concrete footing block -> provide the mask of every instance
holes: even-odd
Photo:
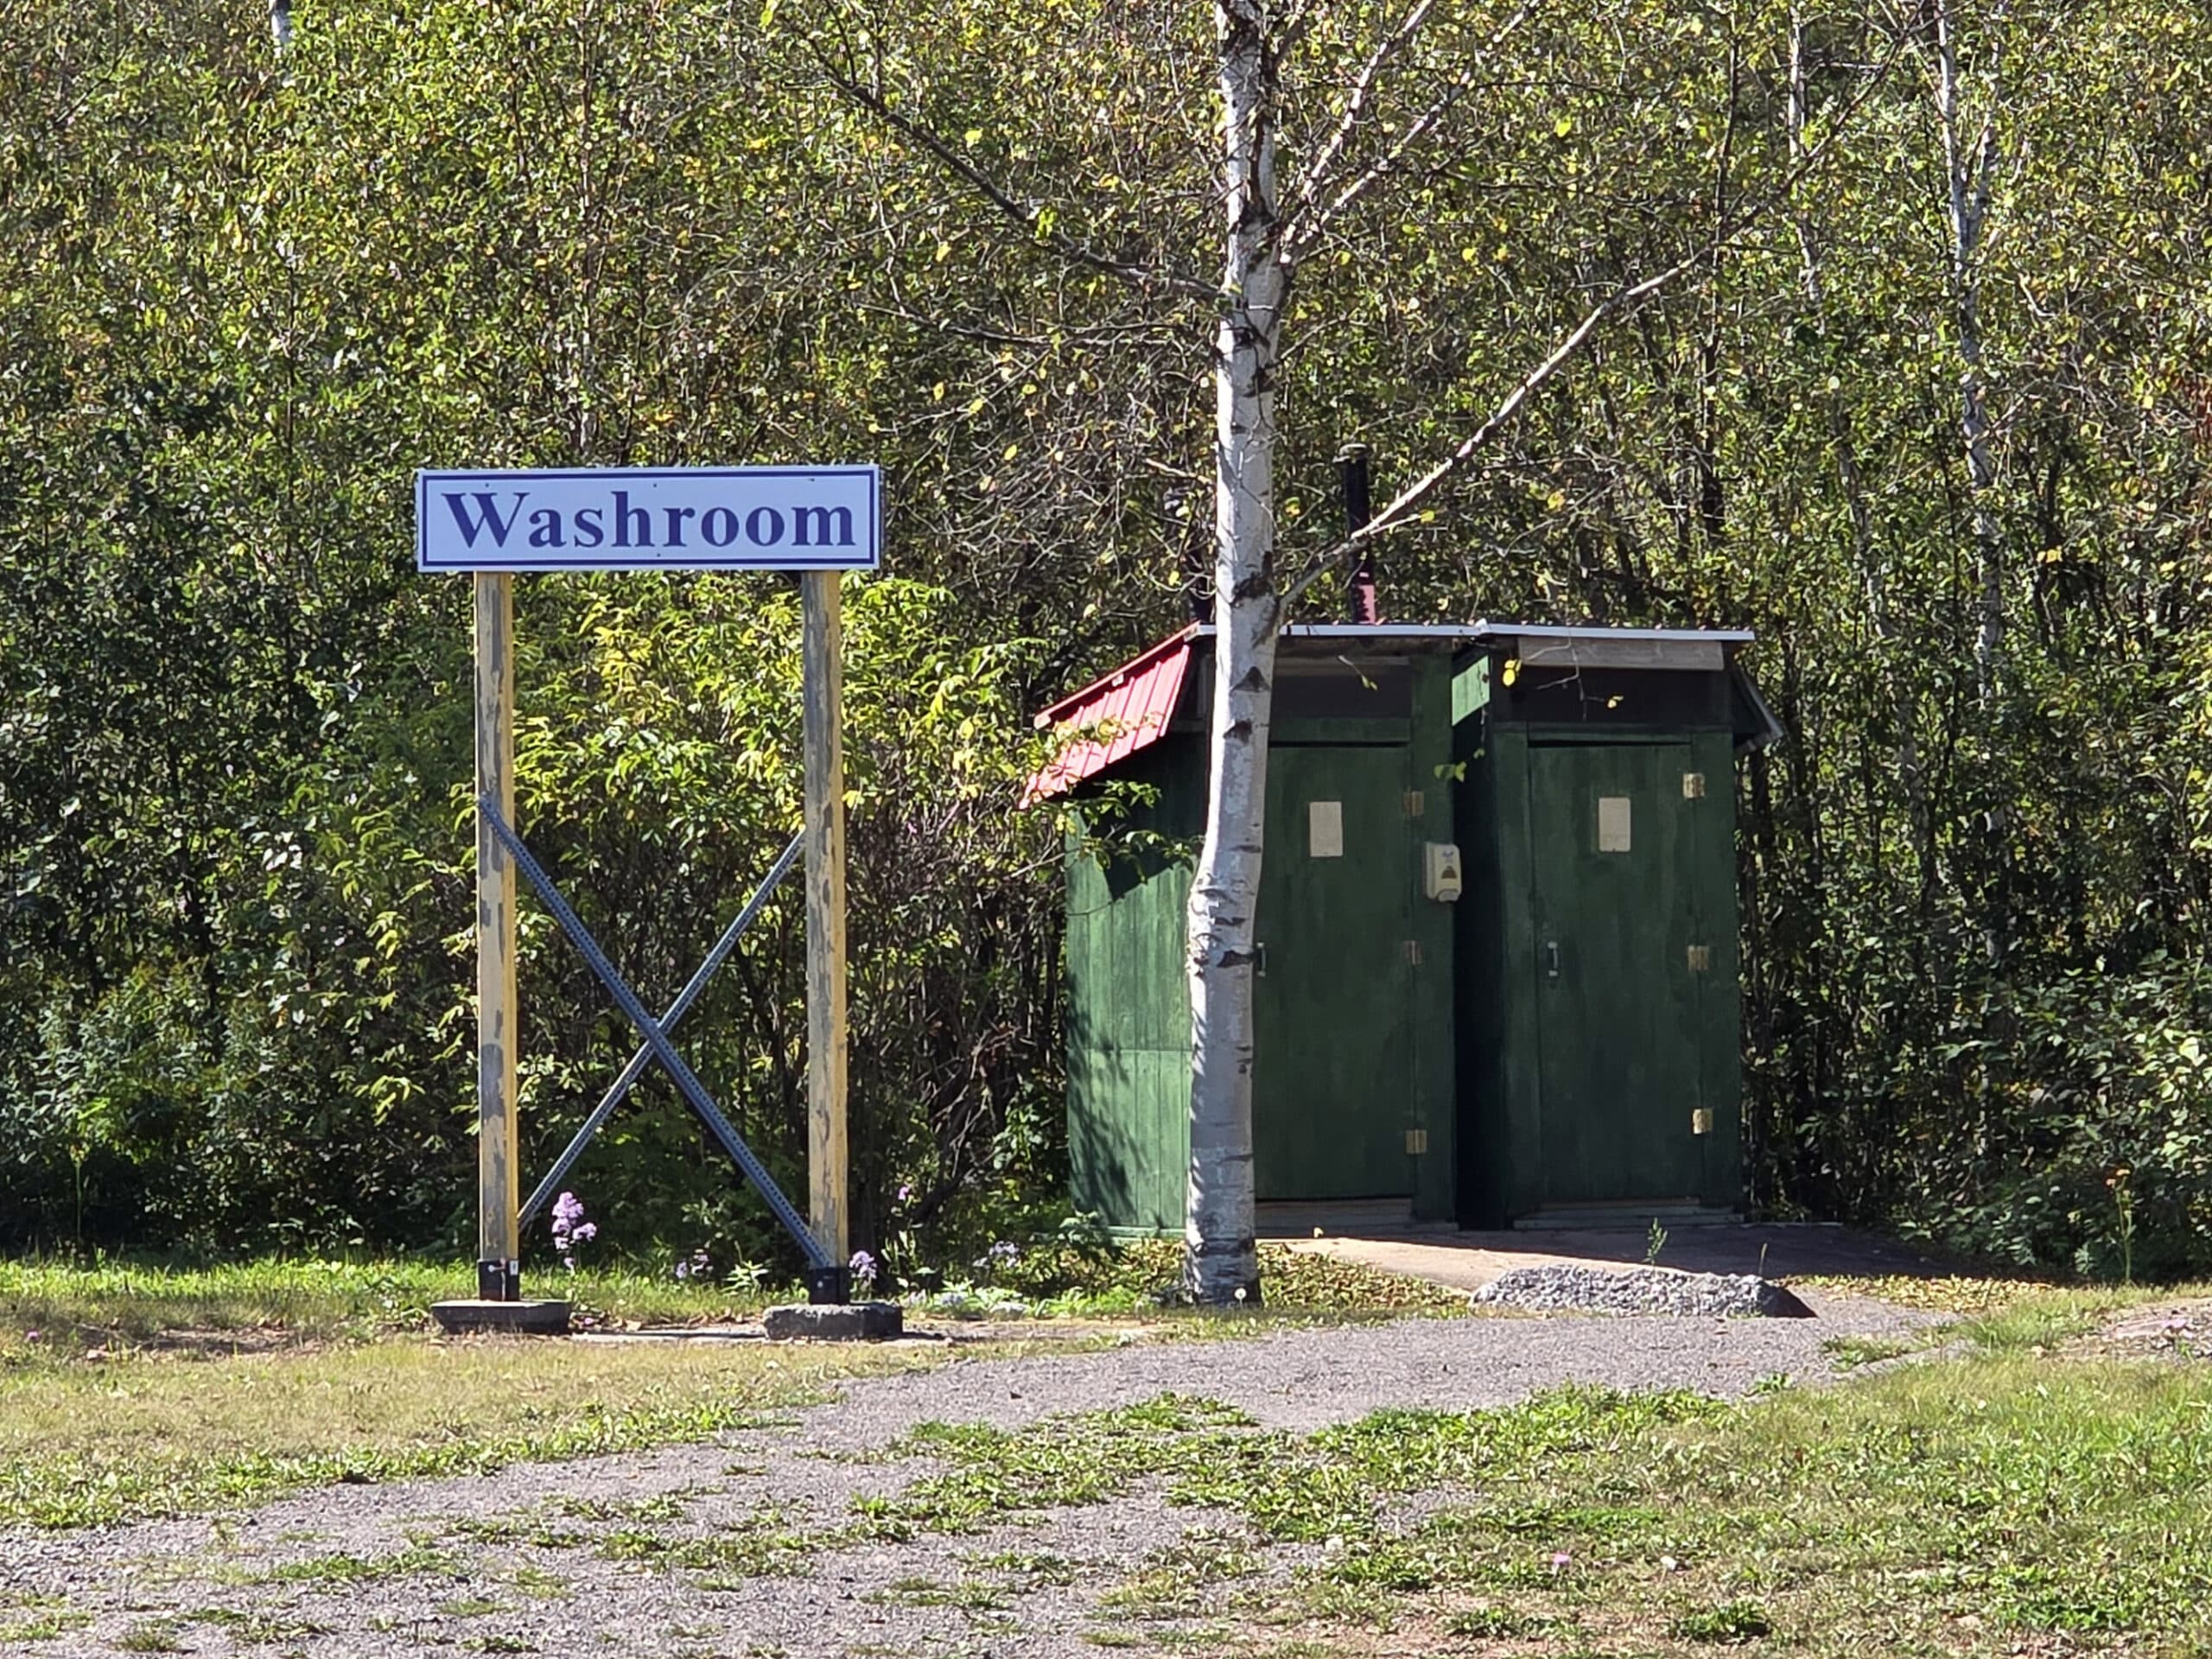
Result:
[[[566,1300],[493,1300],[470,1298],[442,1301],[431,1306],[432,1316],[442,1330],[450,1334],[502,1333],[536,1335],[566,1335],[569,1332],[571,1306]]]
[[[903,1335],[903,1309],[896,1303],[879,1300],[843,1304],[801,1304],[771,1306],[763,1316],[764,1334],[771,1339],[805,1339],[831,1341],[882,1340]]]

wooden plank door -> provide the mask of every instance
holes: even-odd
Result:
[[[1256,927],[1263,958],[1255,975],[1254,1125],[1257,1192],[1262,1200],[1390,1197],[1411,1192],[1412,1173],[1405,1141],[1414,1073],[1408,1033],[1409,912],[1417,871],[1406,803],[1408,751],[1404,747],[1281,746],[1269,752],[1268,833]]]
[[[1693,1201],[1702,1187],[1701,986],[1716,955],[1698,934],[1695,799],[1685,795],[1694,763],[1688,745],[1534,745],[1529,750],[1535,960],[1526,964],[1538,1007],[1544,1201],[1548,1207]],[[1708,946],[1703,965],[1691,952]]]

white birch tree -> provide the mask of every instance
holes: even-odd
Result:
[[[1216,1303],[1258,1295],[1252,1122],[1254,920],[1260,880],[1274,653],[1282,611],[1274,588],[1275,373],[1291,266],[1276,187],[1279,67],[1263,0],[1218,0],[1217,6],[1227,252],[1216,343],[1214,679],[1206,826],[1190,891],[1187,938],[1192,1023],[1189,1191],[1185,1222],[1186,1286],[1198,1301]]]
[[[1312,17],[1288,17],[1268,0],[1213,0],[1224,263],[1218,289],[1117,247],[1093,246],[972,160],[969,150],[888,96],[880,80],[816,43],[817,61],[841,93],[925,150],[1028,242],[1079,268],[1213,308],[1214,675],[1205,829],[1188,900],[1186,963],[1192,1012],[1189,1184],[1185,1220],[1185,1287],[1196,1301],[1214,1306],[1258,1297],[1253,1133],[1255,920],[1264,850],[1264,810],[1276,638],[1301,593],[1370,542],[1416,520],[1446,483],[1483,453],[1534,396],[1575,360],[1604,326],[1713,260],[1716,247],[1788,190],[1753,201],[1724,190],[1697,245],[1664,270],[1619,281],[1550,343],[1476,426],[1359,529],[1306,557],[1294,571],[1279,569],[1274,461],[1278,433],[1277,382],[1287,315],[1299,267],[1347,213],[1439,144],[1463,99],[1494,66],[1496,47],[1530,19],[1538,0],[1507,15],[1488,39],[1430,54],[1422,76],[1402,76],[1407,58],[1438,29],[1434,0],[1411,0],[1352,68],[1315,133],[1311,154],[1286,189],[1277,178],[1285,54]],[[1824,140],[1792,157],[1791,179],[1813,168],[1844,123],[1840,114]],[[1387,79],[1420,83],[1384,119],[1377,111]]]

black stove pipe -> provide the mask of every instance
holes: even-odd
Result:
[[[1370,450],[1365,444],[1355,442],[1345,445],[1337,456],[1347,537],[1366,526],[1371,516]],[[1380,620],[1372,547],[1369,544],[1360,547],[1349,578],[1347,620],[1353,624],[1373,625]]]

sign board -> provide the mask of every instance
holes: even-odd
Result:
[[[417,472],[416,481],[417,565],[423,571],[521,571],[751,569],[785,570],[874,569],[880,559],[881,474],[873,464],[848,466]]]

